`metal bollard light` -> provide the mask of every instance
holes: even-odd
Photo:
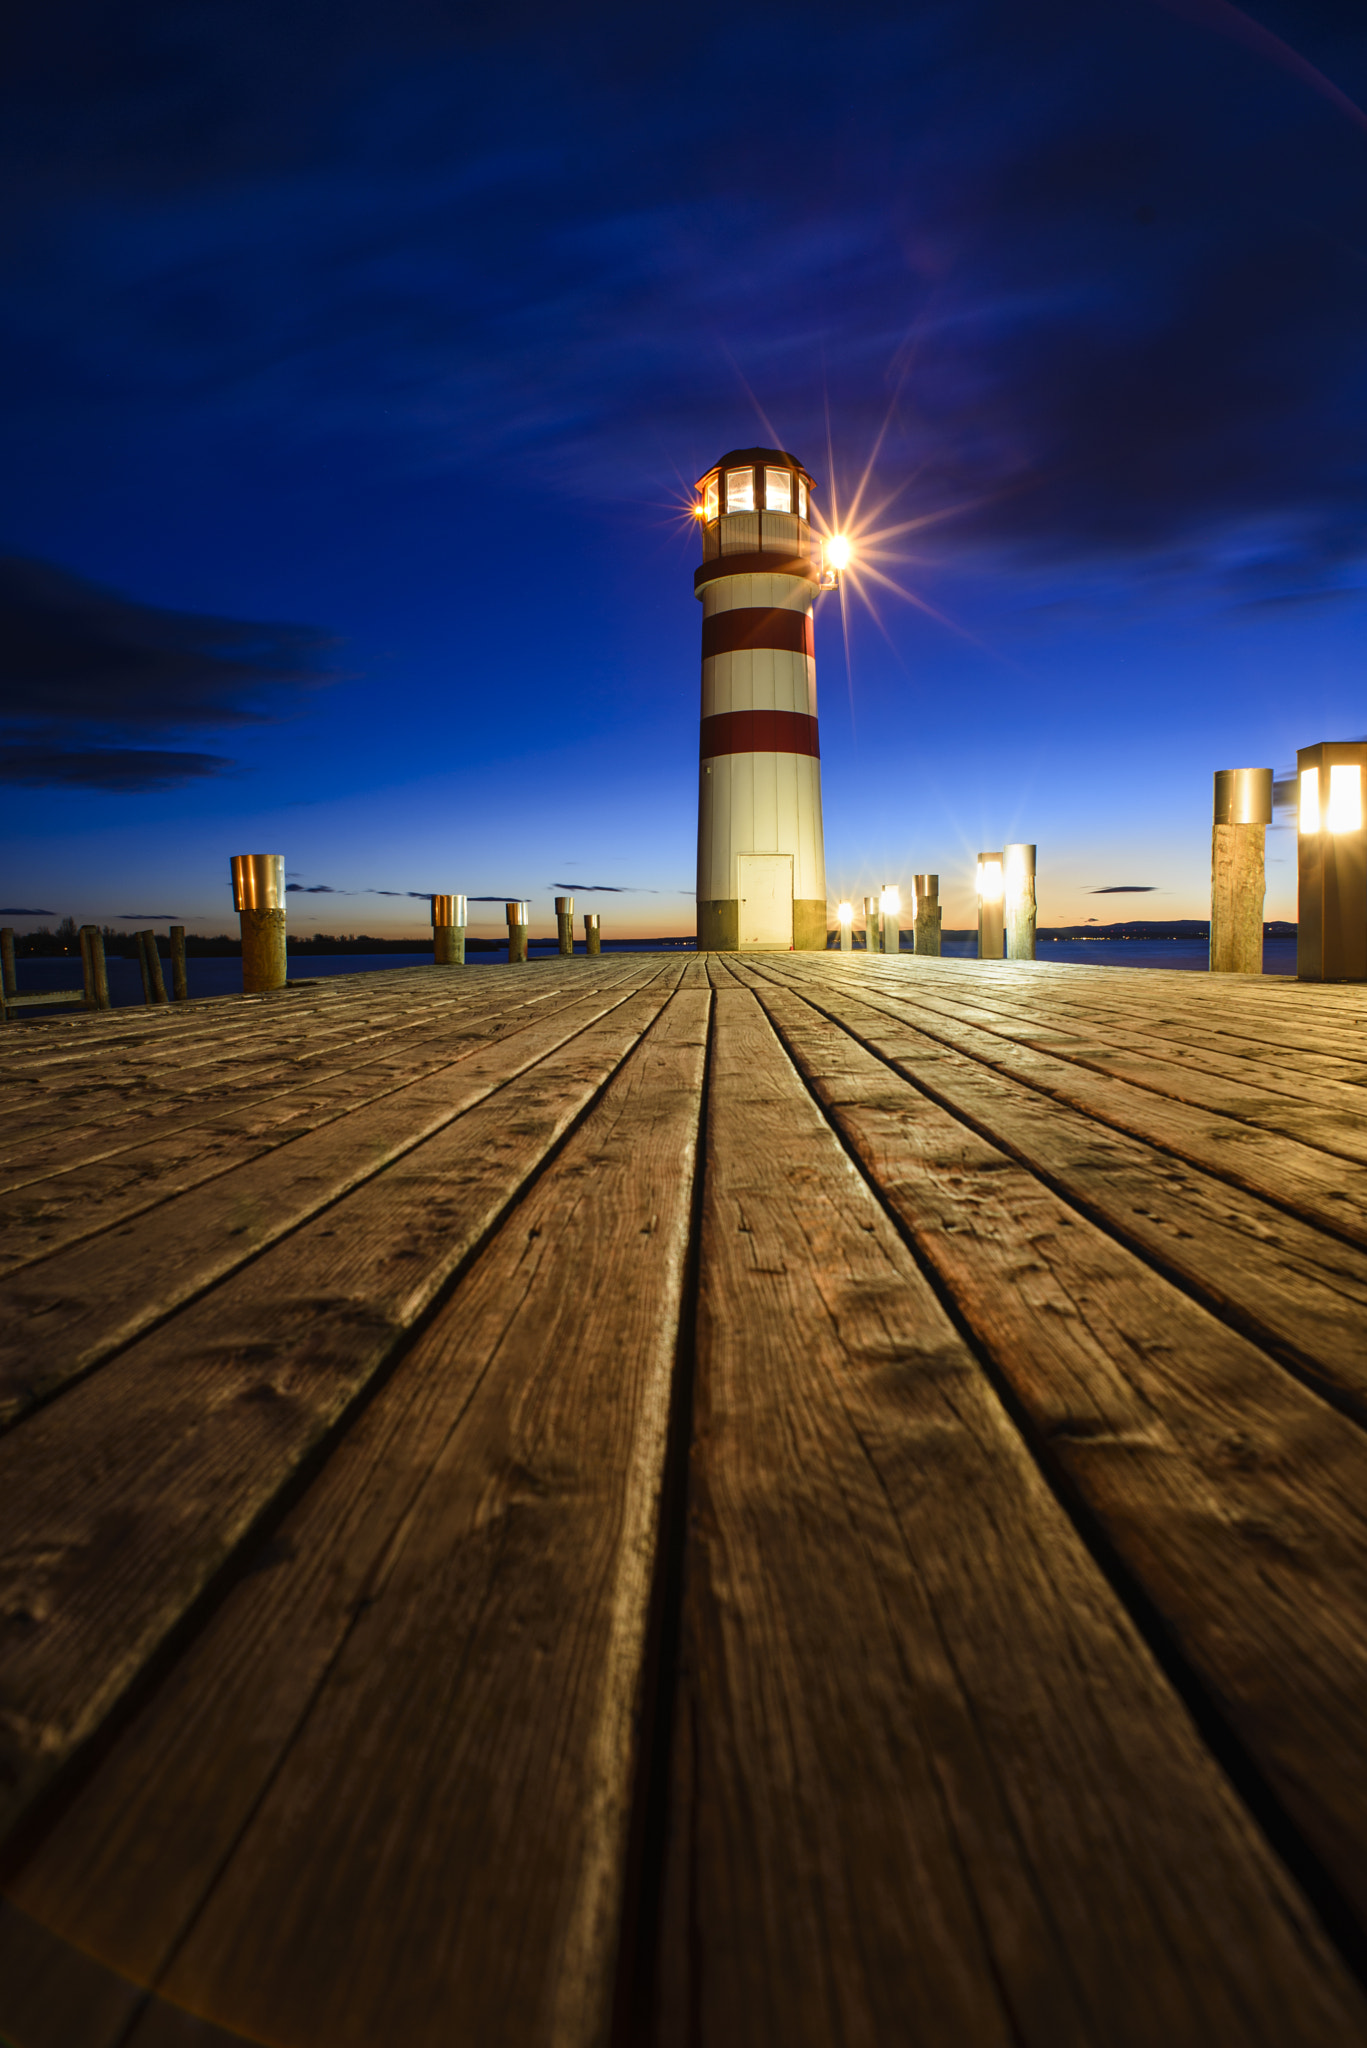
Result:
[[[467,897],[461,893],[431,896],[431,908],[435,964],[466,965]]]
[[[263,992],[286,986],[287,965],[284,855],[255,854],[231,857],[231,867],[234,907],[239,912],[242,942],[243,993]]]
[[[1252,768],[1214,773],[1209,971],[1262,974],[1263,914],[1265,891],[1265,832],[1273,817],[1273,770]]]
[[[574,948],[573,925],[574,899],[572,895],[560,895],[555,898],[559,956],[564,957],[572,957]]]
[[[1002,850],[979,851],[976,881],[978,923],[978,959],[1002,960],[1004,932]]]
[[[170,928],[170,943],[172,974],[172,999],[179,1003],[188,1000],[188,990],[185,929],[183,925],[173,924]]]
[[[941,955],[942,916],[939,901],[939,878],[937,874],[918,874],[913,877],[913,917],[914,951],[917,955],[937,957]]]
[[[524,901],[508,901],[505,905],[508,929],[509,963],[526,962],[528,958],[529,905]]]
[[[841,901],[837,908],[837,917],[839,929],[839,948],[843,953],[852,951],[853,905],[847,901]]]
[[[1036,956],[1036,848],[1035,844],[1013,843],[1003,848],[1003,868],[1005,909],[1006,956],[1012,960],[1033,960]]]
[[[866,935],[866,949],[871,954],[876,953],[880,950],[879,911],[879,899],[873,895],[863,899],[865,913]]]
[[[584,913],[584,921],[586,952],[587,956],[598,956],[601,952],[600,913]]]

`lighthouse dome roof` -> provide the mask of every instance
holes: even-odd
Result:
[[[811,485],[813,480],[799,459],[787,451],[764,447],[752,447],[730,451],[722,456],[714,467],[721,468],[768,463],[782,464],[793,468]]]

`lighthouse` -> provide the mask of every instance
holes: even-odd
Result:
[[[780,449],[732,450],[699,481],[696,511],[704,558],[695,573],[695,591],[703,606],[697,893],[698,950],[825,950],[827,917],[812,611],[821,581],[821,548],[809,525],[813,480],[796,458]]]

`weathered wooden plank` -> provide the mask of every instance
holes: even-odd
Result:
[[[1296,1142],[1096,1074],[960,1019],[941,1004],[924,1001],[908,982],[888,979],[863,987],[864,999],[936,1039],[1094,1119],[1248,1191],[1352,1243],[1367,1247],[1367,1168]],[[808,970],[795,964],[788,971],[798,975]]]
[[[590,1103],[669,998],[665,989],[633,999],[394,1164],[12,1431],[0,1446],[0,1833],[11,1825],[98,1728],[294,1476],[343,1422],[358,1397],[403,1345],[409,1329],[494,1228],[525,1183]]]
[[[661,2012],[663,2042],[1058,2044],[1364,2039],[1364,2007],[1189,1724],[906,1249],[794,1073],[749,993],[719,990],[708,1122],[698,1347],[698,1396]]]
[[[0,1279],[0,1419],[7,1424],[232,1272],[446,1126],[631,997],[608,991],[565,1004],[504,1037],[474,1047],[462,1061],[403,1087],[183,1193],[178,1199]],[[660,1000],[677,977],[665,969]]]
[[[706,992],[678,994],[598,1105],[448,1302],[162,1687],[125,1731],[10,1888],[16,1906],[96,1963],[112,1963],[157,1993],[134,2042],[175,2038],[168,2015],[179,2002],[250,2038],[307,2044],[578,2044],[607,2040],[664,1439],[682,1290],[708,1009]],[[0,2022],[27,2043],[55,2008],[63,2012],[62,2048],[110,2048],[126,2039],[128,2009],[98,1984],[74,2013],[61,1947],[28,1956],[21,1927],[0,1925]]]
[[[30,1168],[17,1186],[0,1193],[1,1275],[137,1216],[231,1170],[417,1082],[434,1077],[493,1042],[501,1042],[546,1016],[545,1004],[529,1008],[483,1010],[457,1019],[433,1019],[417,1039],[364,1057],[320,1076],[313,1072],[244,1103],[239,1089],[231,1109],[204,1102],[196,1113],[137,1119],[148,1135],[138,1142],[95,1144],[87,1133],[70,1148],[86,1155],[41,1175]],[[585,990],[579,1000],[621,1000],[632,987],[648,986],[649,976],[640,973],[629,980],[600,983],[598,991]]]
[[[933,1099],[1048,1182],[1058,1193],[1196,1295],[1224,1319],[1271,1348],[1342,1405],[1367,1421],[1367,1255],[1259,1199],[1116,1132],[951,1048],[837,987],[800,982],[780,970],[764,970],[775,984],[794,988]]]
[[[1321,1858],[1367,1921],[1367,1765],[1360,1734],[1367,1719],[1367,1436],[1041,1185],[1033,1176],[917,1092],[797,997],[764,987],[758,993],[820,1101],[1037,1427],[1047,1458],[1090,1511]]]

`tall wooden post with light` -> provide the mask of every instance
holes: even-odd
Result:
[[[939,876],[931,874],[918,874],[913,877],[913,909],[914,951],[916,955],[941,956],[942,915],[939,900]]]
[[[467,899],[464,894],[434,894],[431,898],[431,909],[435,964],[464,965],[466,961]]]
[[[232,856],[230,865],[235,909],[239,912],[242,947],[242,977],[244,993],[262,992],[287,985],[287,960],[284,855],[257,855]]]
[[[1309,981],[1367,981],[1367,804],[1363,803],[1367,778],[1367,741],[1326,742],[1297,751],[1299,797],[1297,978]]]
[[[1273,812],[1273,773],[1270,767],[1216,771],[1214,781],[1209,971],[1262,974],[1265,879],[1265,833]]]
[[[700,480],[695,509],[704,555],[693,582],[703,608],[696,938],[699,950],[825,950],[827,912],[812,610],[822,579],[822,550],[809,525],[812,479],[798,460],[782,450],[754,448],[731,451]]]

